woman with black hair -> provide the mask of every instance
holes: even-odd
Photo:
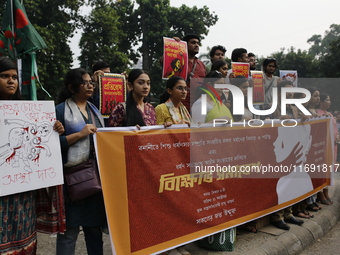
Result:
[[[320,102],[320,93],[318,89],[313,87],[314,88],[308,88],[309,92],[310,90],[311,97],[309,101],[308,102],[307,108],[308,110],[312,115],[312,117],[317,117],[318,115],[316,111],[316,108],[319,106]]]
[[[220,72],[221,72],[221,73],[224,79],[225,77],[226,79],[228,72],[228,64],[225,60],[219,59],[221,60],[217,60],[213,62],[211,67],[211,71],[215,71],[216,70]]]
[[[95,159],[95,154],[93,136],[97,129],[104,126],[104,121],[99,111],[94,104],[91,103],[87,100],[92,96],[95,86],[91,79],[90,75],[82,68],[77,68],[69,71],[66,75],[64,81],[64,86],[58,97],[59,104],[56,107],[56,113],[57,119],[61,121],[65,127],[65,131],[60,137],[60,139],[64,169],[75,166],[85,162],[89,159]],[[66,230],[64,234],[58,233],[56,255],[75,255],[75,246],[81,225],[84,234],[87,251],[89,255],[99,255],[103,253],[102,228],[107,227],[106,215],[102,191],[76,201],[72,201],[66,187],[64,188],[66,222]]]
[[[19,254],[26,255],[36,255],[37,241],[36,227],[37,229],[36,197],[37,191],[27,191],[0,197],[0,254],[5,255]],[[9,58],[2,56],[0,58],[0,100],[17,100],[21,99],[18,77],[18,72],[16,64]],[[54,130],[60,134],[64,132],[64,128],[59,121],[56,121],[54,125]],[[27,132],[24,127],[21,132]]]
[[[334,163],[336,163],[337,153],[337,145],[339,141],[339,135],[337,127],[336,119],[334,117],[331,113],[327,111],[330,107],[331,106],[331,102],[329,94],[322,92],[324,93],[320,93],[320,101],[318,107],[317,105],[316,113],[320,116],[330,117],[333,126],[334,144]],[[323,204],[329,205],[334,203],[333,202],[332,200],[329,196],[328,192],[328,188],[325,188],[317,194],[318,201]]]
[[[165,127],[169,126],[173,124],[186,124],[190,125],[191,117],[185,106],[181,103],[186,99],[187,93],[187,86],[185,81],[182,77],[176,76],[172,76],[167,82],[167,88],[165,92],[161,95],[160,100],[160,104],[155,108],[156,114],[156,118],[157,124],[162,125],[163,123]]]
[[[149,103],[145,101],[145,97],[149,96],[150,90],[150,78],[148,74],[144,71],[140,69],[133,69],[128,76],[128,84],[130,91],[127,96],[127,99],[125,103],[121,103],[116,106],[112,112],[108,120],[108,127],[131,126],[141,126],[156,125],[156,116],[154,107]]]

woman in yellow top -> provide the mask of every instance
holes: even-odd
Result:
[[[190,115],[186,108],[182,103],[186,98],[187,94],[187,86],[185,81],[182,77],[176,76],[172,76],[167,82],[167,87],[165,92],[161,95],[160,100],[160,104],[155,108],[156,114],[156,120],[157,124],[164,124],[166,128],[172,124],[186,124],[190,125],[191,119]]]
[[[186,99],[187,93],[187,86],[185,80],[181,77],[177,76],[173,76],[167,80],[167,86],[166,90],[160,97],[160,104],[155,108],[156,114],[156,121],[158,125],[164,124],[165,127],[171,126],[173,124],[188,124],[190,127],[191,119],[190,115],[186,107],[181,103]],[[191,255],[183,246],[180,246],[167,252],[168,255]]]

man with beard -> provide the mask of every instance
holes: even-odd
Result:
[[[188,59],[188,69],[187,80],[186,80],[188,91],[186,99],[182,102],[190,113],[191,103],[189,102],[194,102],[196,99],[196,89],[200,84],[198,78],[204,78],[206,75],[206,71],[204,63],[195,56],[199,53],[200,39],[197,35],[191,34],[184,36],[183,41],[187,41]],[[180,38],[173,38],[178,41]]]
[[[255,54],[250,52],[248,53],[248,57],[250,68],[250,70],[254,70],[252,71],[256,70],[256,63],[257,63]]]

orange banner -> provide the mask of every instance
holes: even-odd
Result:
[[[280,123],[265,125],[259,128],[245,126],[186,129],[174,129],[108,132],[104,127],[96,135],[96,144],[103,190],[114,254],[133,254],[140,255],[157,253],[263,216],[297,202],[315,193],[330,184],[330,173],[332,165],[332,140],[329,133],[330,125],[329,118],[311,121],[292,127],[285,127]]]

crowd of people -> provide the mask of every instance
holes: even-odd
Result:
[[[59,134],[64,168],[78,164],[90,158],[95,158],[93,135],[99,127],[103,127],[164,125],[165,128],[174,124],[197,124],[211,122],[216,118],[223,118],[230,121],[251,120],[258,117],[253,115],[245,103],[244,108],[244,115],[233,115],[233,97],[230,92],[227,96],[222,89],[216,88],[216,84],[230,83],[238,87],[246,98],[248,89],[251,85],[251,79],[243,76],[235,76],[229,68],[229,64],[225,60],[226,49],[220,45],[215,46],[210,50],[211,64],[207,67],[195,56],[199,53],[200,38],[196,35],[187,35],[182,40],[186,41],[189,61],[187,79],[172,75],[167,81],[166,88],[160,99],[160,104],[154,108],[146,99],[150,92],[151,83],[149,74],[141,69],[132,69],[127,77],[128,92],[126,102],[119,103],[112,111],[109,118],[105,121],[98,110],[98,94],[94,93],[98,82],[98,76],[111,71],[109,65],[104,62],[99,62],[94,65],[92,75],[82,68],[72,69],[65,75],[63,87],[59,94],[56,115],[57,120],[54,129]],[[75,255],[75,247],[80,228],[84,233],[87,251],[91,255],[103,254],[102,233],[108,233],[103,194],[100,192],[77,201],[72,201],[66,188],[61,188],[47,194],[58,202],[52,204],[51,212],[56,209],[54,204],[58,204],[58,216],[51,225],[57,234],[56,255]],[[36,233],[39,228],[36,223],[38,215],[42,215],[39,205],[41,196],[39,191],[30,191],[12,195],[0,197],[0,215],[1,219],[0,236],[0,253],[9,255],[16,254],[36,254]],[[302,225],[304,221],[298,218],[308,219],[313,217],[312,211],[321,210],[320,203],[329,205],[333,203],[326,188],[315,196],[272,214],[271,219],[273,226],[287,230],[291,227],[286,223]],[[0,100],[20,100],[17,66],[9,58],[0,57]],[[272,88],[277,87],[280,94],[283,87],[293,87],[292,82],[282,80],[274,74],[278,67],[275,58],[266,58],[262,64],[264,79],[265,103],[260,107],[267,110],[271,105],[273,96]],[[314,116],[330,116],[333,120],[335,141],[339,142],[338,125],[332,114],[327,111],[331,105],[330,96],[315,89],[310,89],[311,98],[305,106]],[[248,62],[251,70],[256,70],[256,56],[243,48],[237,48],[232,51],[232,62]],[[282,116],[280,105],[273,114],[264,118],[281,119],[304,119],[308,118],[294,105],[287,105],[286,114]],[[190,253],[182,246],[167,252],[170,255],[189,255]],[[203,94],[207,99],[207,115],[200,114]],[[300,93],[287,93],[286,98],[301,98],[306,95]],[[251,222],[244,226],[248,231],[257,232],[255,225]],[[201,78],[203,82],[199,83],[195,82],[195,78]],[[337,158],[337,145],[335,145],[335,158]]]

